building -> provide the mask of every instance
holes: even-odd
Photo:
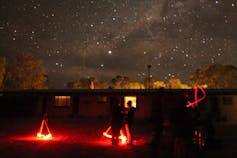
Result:
[[[110,97],[114,95],[121,97],[121,103],[124,104],[128,100],[132,100],[133,104],[136,108],[135,119],[150,119],[154,113],[154,109],[162,103],[158,101],[163,99],[162,104],[165,113],[170,112],[176,106],[180,96],[182,96],[186,93],[193,95],[193,90],[183,90],[179,89],[175,90],[168,90],[160,91],[159,89],[147,90],[113,90],[107,89],[109,90],[40,90],[18,91],[5,91],[0,93],[0,101],[2,108],[0,112],[1,116],[42,116],[43,113],[48,113],[50,117],[99,117],[97,118],[106,117],[110,117],[110,113],[111,109],[110,104]],[[204,115],[208,113],[212,115],[216,120],[225,124],[237,124],[237,90],[216,90],[206,89],[206,98],[199,103],[198,104],[200,110]]]

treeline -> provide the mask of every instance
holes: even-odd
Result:
[[[0,89],[5,90],[15,90],[36,89],[46,89],[48,88],[48,84],[47,80],[48,80],[45,70],[45,69],[42,63],[42,60],[36,57],[32,54],[27,53],[23,53],[21,54],[17,54],[17,55],[10,58],[2,57],[0,57]]]
[[[157,89],[162,87],[165,88],[175,88],[179,89],[192,88],[189,85],[181,83],[182,82],[178,79],[171,79],[166,83],[162,81],[155,81],[154,79],[150,78],[145,78],[143,82],[134,81],[130,81],[128,77],[118,75],[110,81],[100,81],[94,78],[82,78],[76,81],[70,82],[68,83],[67,87],[70,89],[149,89]]]
[[[169,89],[188,89],[197,86],[201,86],[205,88],[222,89],[237,89],[237,68],[231,65],[214,64],[202,69],[198,69],[189,75],[189,83],[187,84],[182,83],[180,79],[174,78],[170,79],[168,82],[160,81],[156,80],[152,78],[145,78],[143,82],[134,81],[130,81],[128,77],[124,76],[117,76],[110,81],[99,81],[94,78],[82,78],[78,80],[68,83],[68,88],[73,89],[106,89],[110,88],[115,89],[155,89],[163,87]]]
[[[163,87],[169,89],[186,89],[191,88],[198,85],[207,88],[220,88],[237,89],[237,68],[231,65],[213,64],[202,69],[198,69],[189,75],[189,83],[187,84],[182,83],[180,79],[172,78],[167,82],[155,80],[154,78],[145,78],[142,82],[138,81],[130,81],[129,77],[119,75],[113,78],[109,81],[100,81],[93,77],[89,78],[83,78],[73,81],[67,83],[67,88],[72,89],[132,89],[154,89]],[[18,54],[10,58],[0,57],[0,90],[7,90],[42,89],[46,89],[49,87],[48,82],[48,77],[50,77],[46,73],[42,60],[29,53],[21,53],[23,54]]]

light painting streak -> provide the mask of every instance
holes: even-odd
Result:
[[[126,144],[127,140],[127,138],[124,134],[122,129],[121,128],[120,133],[119,139],[121,140],[121,144]],[[108,133],[111,129],[111,127],[110,125],[104,133],[103,131],[103,135],[107,138],[108,138],[112,139],[112,135]]]
[[[191,105],[192,108],[198,107],[198,103],[203,100],[204,100],[206,96],[206,92],[205,91],[201,86],[196,86],[198,87],[194,87],[194,101],[192,102],[188,101],[188,104],[186,106],[188,109]],[[198,90],[200,89],[203,95],[201,98],[198,98]]]
[[[47,119],[43,119],[41,124],[39,132],[37,134],[37,139],[40,140],[52,140],[53,138],[48,126],[47,121]],[[44,126],[44,124],[47,130],[48,134],[42,134],[42,133]]]

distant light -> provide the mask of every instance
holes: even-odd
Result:
[[[100,67],[104,67],[104,64],[101,64]]]
[[[232,7],[236,6],[234,5],[236,4],[232,3]]]
[[[112,51],[110,50],[109,49],[108,54],[112,54]]]

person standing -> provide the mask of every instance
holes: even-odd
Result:
[[[111,122],[112,138],[112,145],[118,145],[119,141],[120,129],[122,128],[123,122],[123,112],[122,114],[123,109],[120,103],[119,104],[119,99],[116,97],[111,97],[110,104],[111,102],[112,110],[112,117]]]
[[[132,105],[132,101],[128,101],[127,104],[127,109],[125,117],[125,127],[127,138],[127,144],[129,145],[133,145],[132,140],[133,142],[132,137],[132,127],[134,120],[135,109]]]

